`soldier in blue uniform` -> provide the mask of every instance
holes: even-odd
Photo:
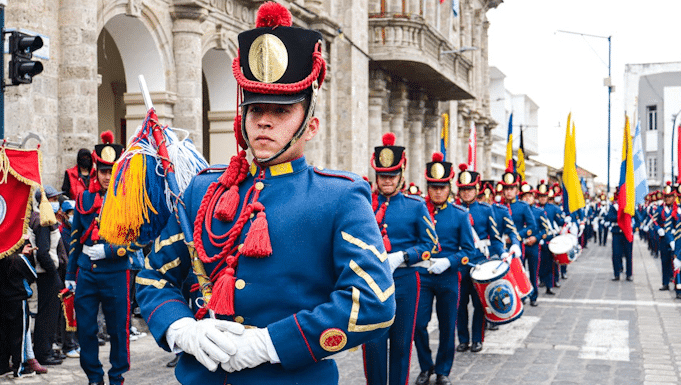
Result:
[[[566,215],[564,210],[563,193],[562,188],[558,183],[554,183],[551,188],[553,196],[549,195],[549,204],[553,205],[558,210],[554,212],[554,216],[551,215],[551,209],[547,209],[547,213],[549,214],[549,218],[554,220],[554,227],[556,224],[560,227],[565,226],[566,223],[572,230],[576,234],[577,225],[571,226],[573,222],[573,217],[570,215]],[[560,286],[560,278],[567,279],[567,266],[554,263],[553,270],[553,286],[559,288]],[[559,216],[562,220],[556,220]]]
[[[456,182],[458,190],[458,198],[463,206],[470,214],[470,220],[473,226],[473,233],[475,250],[473,254],[469,256],[472,265],[478,264],[494,256],[500,256],[504,251],[499,230],[497,228],[492,207],[485,203],[480,203],[476,200],[480,181],[480,174],[475,171],[469,171],[464,163],[459,166],[460,172]],[[458,313],[457,328],[458,344],[456,349],[459,353],[466,351],[470,348],[471,352],[477,353],[482,350],[484,340],[485,320],[483,307],[470,275],[471,266],[463,266],[461,270],[461,292]],[[471,326],[472,337],[469,328],[468,304],[470,299],[473,304],[473,314]]]
[[[441,250],[431,256],[429,267],[418,267],[421,285],[414,342],[417,350],[421,371],[414,384],[419,385],[428,384],[432,375],[436,375],[435,385],[447,385],[451,384],[448,378],[454,360],[455,348],[454,340],[457,320],[457,306],[459,301],[460,273],[462,258],[466,257],[470,259],[475,255],[474,240],[468,215],[465,209],[448,201],[451,191],[451,180],[455,175],[450,162],[444,162],[442,153],[434,153],[431,162],[427,163],[426,168],[427,192],[426,203],[437,232],[445,236],[439,238]],[[427,327],[431,317],[434,298],[437,302],[436,309],[439,328],[439,343],[435,363],[432,358]]]
[[[539,266],[540,261],[539,259],[540,245],[550,240],[551,231],[546,214],[542,208],[535,206],[535,190],[526,181],[522,181],[520,187],[520,191],[519,195],[521,200],[529,205],[536,222],[535,226],[537,230],[533,235],[528,237],[524,242],[524,259],[533,289],[530,297],[530,306],[537,306]]]
[[[605,219],[613,235],[612,240],[612,259],[614,276],[613,281],[619,281],[621,272],[623,271],[622,260],[624,257],[626,260],[626,279],[631,282],[632,278],[632,265],[631,261],[632,247],[632,243],[627,240],[619,225],[617,220],[619,204],[617,202],[619,192],[617,187],[614,194],[614,203],[610,207],[607,215]],[[669,279],[671,279],[671,273],[665,282],[663,278],[663,287],[659,290],[668,290]]]
[[[87,376],[90,384],[103,384],[104,371],[98,357],[99,350],[97,316],[98,310],[101,305],[110,339],[110,358],[111,367],[108,372],[109,384],[116,385],[124,383],[123,374],[129,370],[129,325],[130,319],[129,308],[130,300],[129,291],[131,251],[124,247],[115,246],[99,238],[99,214],[111,177],[112,167],[123,151],[124,147],[118,144],[113,144],[113,134],[109,131],[102,134],[103,144],[96,145],[93,155],[96,165],[96,178],[90,182],[89,188],[77,196],[69,250],[69,259],[66,276],[66,286],[75,287],[75,300],[74,305],[78,324],[77,333],[81,349],[80,364]]]
[[[503,195],[505,204],[508,208],[524,248],[529,238],[536,234],[537,230],[536,221],[529,204],[521,200],[517,200],[517,196],[519,189],[520,179],[520,175],[515,172],[509,167],[502,176],[501,183],[503,186]],[[511,245],[508,252],[513,252],[514,256],[520,258],[525,255]]]
[[[659,237],[660,243],[660,255],[662,278],[662,285],[659,290],[668,290],[669,283],[672,279],[673,273],[673,261],[676,248],[676,226],[681,220],[681,214],[679,214],[678,206],[676,202],[676,194],[669,180],[662,190],[664,204],[659,207],[657,213],[658,220],[653,223],[653,229]]]
[[[602,194],[596,208],[596,219],[598,223],[598,244],[601,246],[605,246],[607,241],[607,236],[608,232],[605,226],[605,217],[608,211],[608,203],[605,194]]]
[[[322,56],[323,38],[320,32],[291,26],[291,15],[283,6],[268,1],[257,11],[256,28],[239,34],[239,52],[232,69],[243,94],[235,130],[240,147],[250,149],[255,161],[249,164],[244,150],[232,158],[229,167],[212,167],[197,175],[184,192],[184,203],[194,227],[195,265],[192,261],[179,224],[172,217],[154,244],[147,268],[137,275],[137,297],[141,311],[159,345],[169,351],[183,351],[174,373],[182,384],[338,384],[338,373],[335,361],[327,357],[384,335],[395,319],[395,291],[389,263],[371,207],[369,184],[357,175],[308,166],[304,154],[305,144],[319,131],[319,120],[313,114],[326,69]],[[211,297],[203,296],[202,307],[195,315],[180,290],[194,267],[200,283],[206,277],[213,283]],[[205,277],[198,265],[199,259],[206,271]]]
[[[407,161],[404,147],[395,145],[394,133],[388,133],[383,136],[383,146],[377,146],[370,162],[376,173],[377,194],[373,196],[372,202],[376,220],[381,231],[389,263],[394,272],[396,309],[395,322],[386,334],[364,345],[364,354],[367,381],[368,385],[403,384],[408,383],[412,341],[414,337],[421,277],[432,272],[443,272],[451,266],[452,261],[447,258],[438,258],[434,262],[430,261],[431,256],[439,250],[438,239],[433,220],[423,199],[417,196],[404,194],[400,189],[404,182],[404,169]],[[388,340],[390,340],[389,358],[388,355]]]
[[[542,208],[546,214],[546,219],[551,227],[554,236],[558,234],[561,228],[564,224],[564,220],[561,209],[553,203],[549,202],[550,197],[553,197],[554,191],[542,180],[537,187],[537,197],[538,207]],[[540,265],[539,272],[540,280],[546,288],[546,295],[554,295],[555,293],[551,290],[554,286],[554,270],[559,266],[555,264],[553,253],[548,249],[548,241],[541,245],[540,243]]]

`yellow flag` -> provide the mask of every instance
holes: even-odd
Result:
[[[575,129],[574,122],[571,121],[571,113],[570,113],[567,120],[564,153],[564,161],[562,178],[567,196],[568,209],[571,213],[585,206],[584,198],[576,168],[576,152]],[[572,131],[570,124],[572,123]]]
[[[633,163],[633,144],[628,116],[625,115],[625,123],[623,143],[622,160],[625,164],[625,188],[626,192],[620,190],[620,194],[626,193],[626,203],[624,207],[624,212],[634,217],[635,211],[635,198],[634,200],[635,192],[634,180]]]

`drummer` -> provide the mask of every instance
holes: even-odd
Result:
[[[420,290],[414,340],[418,355],[421,371],[415,382],[416,385],[429,384],[432,374],[436,375],[435,385],[444,385],[451,384],[448,378],[454,359],[454,337],[457,319],[457,304],[459,296],[459,272],[461,268],[468,269],[461,266],[461,258],[468,257],[472,262],[476,254],[473,235],[467,212],[463,207],[447,202],[451,189],[451,180],[455,175],[450,162],[443,161],[443,153],[436,152],[426,167],[427,192],[426,203],[427,207],[438,234],[444,234],[439,239],[442,250],[433,254],[429,262],[431,266],[420,273]],[[437,301],[436,311],[439,323],[439,344],[435,362],[433,363],[427,327],[431,317],[435,297]],[[469,172],[469,178],[473,177]]]
[[[548,201],[554,197],[554,190],[549,187],[544,180],[541,180],[536,192],[537,200],[537,206],[543,209],[546,214],[546,218],[552,227],[553,235],[558,235],[565,222],[560,208],[553,203]],[[544,283],[547,296],[556,294],[551,290],[554,286],[554,271],[559,266],[555,263],[553,254],[548,247],[540,247],[540,264],[539,273],[540,281]]]
[[[527,182],[523,181],[520,187],[520,199],[529,204],[537,222],[537,233],[529,237],[525,240],[525,259],[530,277],[531,282],[534,290],[530,295],[530,306],[537,306],[538,286],[539,255],[542,248],[547,248],[549,242],[553,236],[553,232],[547,215],[543,208],[534,205],[536,192]],[[546,191],[546,185],[540,185]]]
[[[522,243],[524,246],[527,239],[534,235],[537,231],[536,221],[528,203],[517,200],[517,196],[520,182],[520,175],[513,170],[511,164],[502,176],[501,184],[503,185],[503,191],[504,203],[508,208]],[[511,245],[508,251],[520,258],[523,254],[517,246]]]
[[[476,249],[474,254],[469,257],[472,264],[477,264],[493,256],[499,256],[504,252],[499,231],[496,226],[492,207],[488,204],[476,201],[480,180],[480,174],[475,171],[469,171],[466,164],[461,164],[459,175],[456,182],[458,189],[458,196],[463,207],[467,209],[470,214],[470,219],[473,225],[473,234]],[[459,352],[463,352],[469,349],[475,353],[482,350],[485,321],[483,308],[470,276],[470,267],[464,265],[461,276],[461,289],[457,325],[459,344],[455,349]],[[472,324],[472,346],[468,326],[468,310],[469,296],[472,300],[474,309]]]
[[[673,270],[672,263],[675,254],[678,254],[675,247],[676,231],[676,227],[677,223],[681,222],[681,217],[678,212],[678,206],[676,202],[676,194],[669,180],[662,190],[664,204],[659,207],[657,211],[657,221],[653,223],[653,227],[659,238],[662,280],[662,285],[660,290],[668,290],[668,285],[673,275]],[[631,242],[628,242],[623,236],[616,239],[614,231],[613,234],[613,255],[615,258],[615,244],[620,248],[619,254],[624,256],[627,262],[627,280],[631,279]],[[619,279],[619,273],[615,276]],[[621,256],[619,260],[621,264]]]
[[[555,225],[562,227],[568,225],[568,226],[573,222],[573,218],[569,215],[566,215],[563,207],[563,194],[562,189],[559,183],[554,183],[551,188],[553,192],[553,197],[550,196],[549,204],[553,205],[557,209],[553,217],[548,209],[549,217]],[[560,288],[560,278],[567,279],[567,265],[560,265],[554,261],[553,272],[553,287]]]

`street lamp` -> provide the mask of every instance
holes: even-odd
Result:
[[[604,85],[608,87],[608,138],[607,161],[607,192],[610,193],[610,161],[611,139],[611,94],[614,88],[611,81],[611,36],[604,36],[588,34],[584,33],[567,31],[563,30],[557,30],[557,32],[572,34],[583,36],[599,38],[606,39],[608,40],[608,78],[605,78]]]

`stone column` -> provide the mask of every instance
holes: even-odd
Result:
[[[423,145],[424,141],[423,133],[423,129],[425,109],[425,101],[426,97],[423,91],[418,90],[412,93],[412,99],[409,104],[409,138],[407,150],[408,150],[408,182],[413,182],[423,189],[423,172],[425,165],[425,160],[430,158]]]
[[[435,101],[428,101],[425,103],[424,120],[424,128],[425,146],[424,150],[426,154],[432,154],[433,152],[440,151],[440,145],[439,140],[441,121],[439,106],[439,102]]]
[[[56,111],[58,118],[56,135],[45,138],[55,140],[59,134],[62,155],[65,159],[62,169],[72,166],[75,162],[77,151],[81,148],[93,149],[94,144],[99,143],[98,112],[97,31],[97,2],[84,2],[80,0],[63,0],[59,2],[60,36],[52,36],[52,42],[58,42],[56,55],[59,60],[58,91],[59,102]],[[45,161],[43,170],[52,173],[58,162]],[[52,159],[53,154],[45,152],[45,160]],[[47,149],[54,150],[57,146],[51,146],[49,139]],[[115,139],[121,143],[120,138]]]
[[[492,130],[488,124],[481,124],[481,130],[479,127],[479,132],[483,131],[484,133],[483,145],[478,152],[479,156],[478,160],[482,166],[480,173],[487,179],[494,178],[498,176],[492,175],[492,144],[493,140],[492,135]]]
[[[368,114],[368,142],[367,151],[365,159],[369,161],[373,152],[374,147],[381,144],[381,138],[383,134],[383,113],[385,101],[387,94],[385,74],[381,70],[370,71],[369,97]],[[368,172],[368,177],[373,181],[375,174],[373,168],[369,167]]]
[[[392,89],[390,101],[390,109],[392,117],[390,124],[390,129],[395,135],[396,139],[395,144],[401,146],[406,146],[406,139],[404,131],[406,114],[409,101],[407,91],[407,85],[400,81],[394,83],[394,88]]]
[[[177,99],[174,109],[174,115],[173,126],[188,130],[197,149],[203,149],[202,108],[202,45],[201,40],[203,33],[201,26],[207,15],[207,10],[197,4],[188,4],[180,6],[176,6],[171,14],[173,21],[173,49],[174,53]]]

